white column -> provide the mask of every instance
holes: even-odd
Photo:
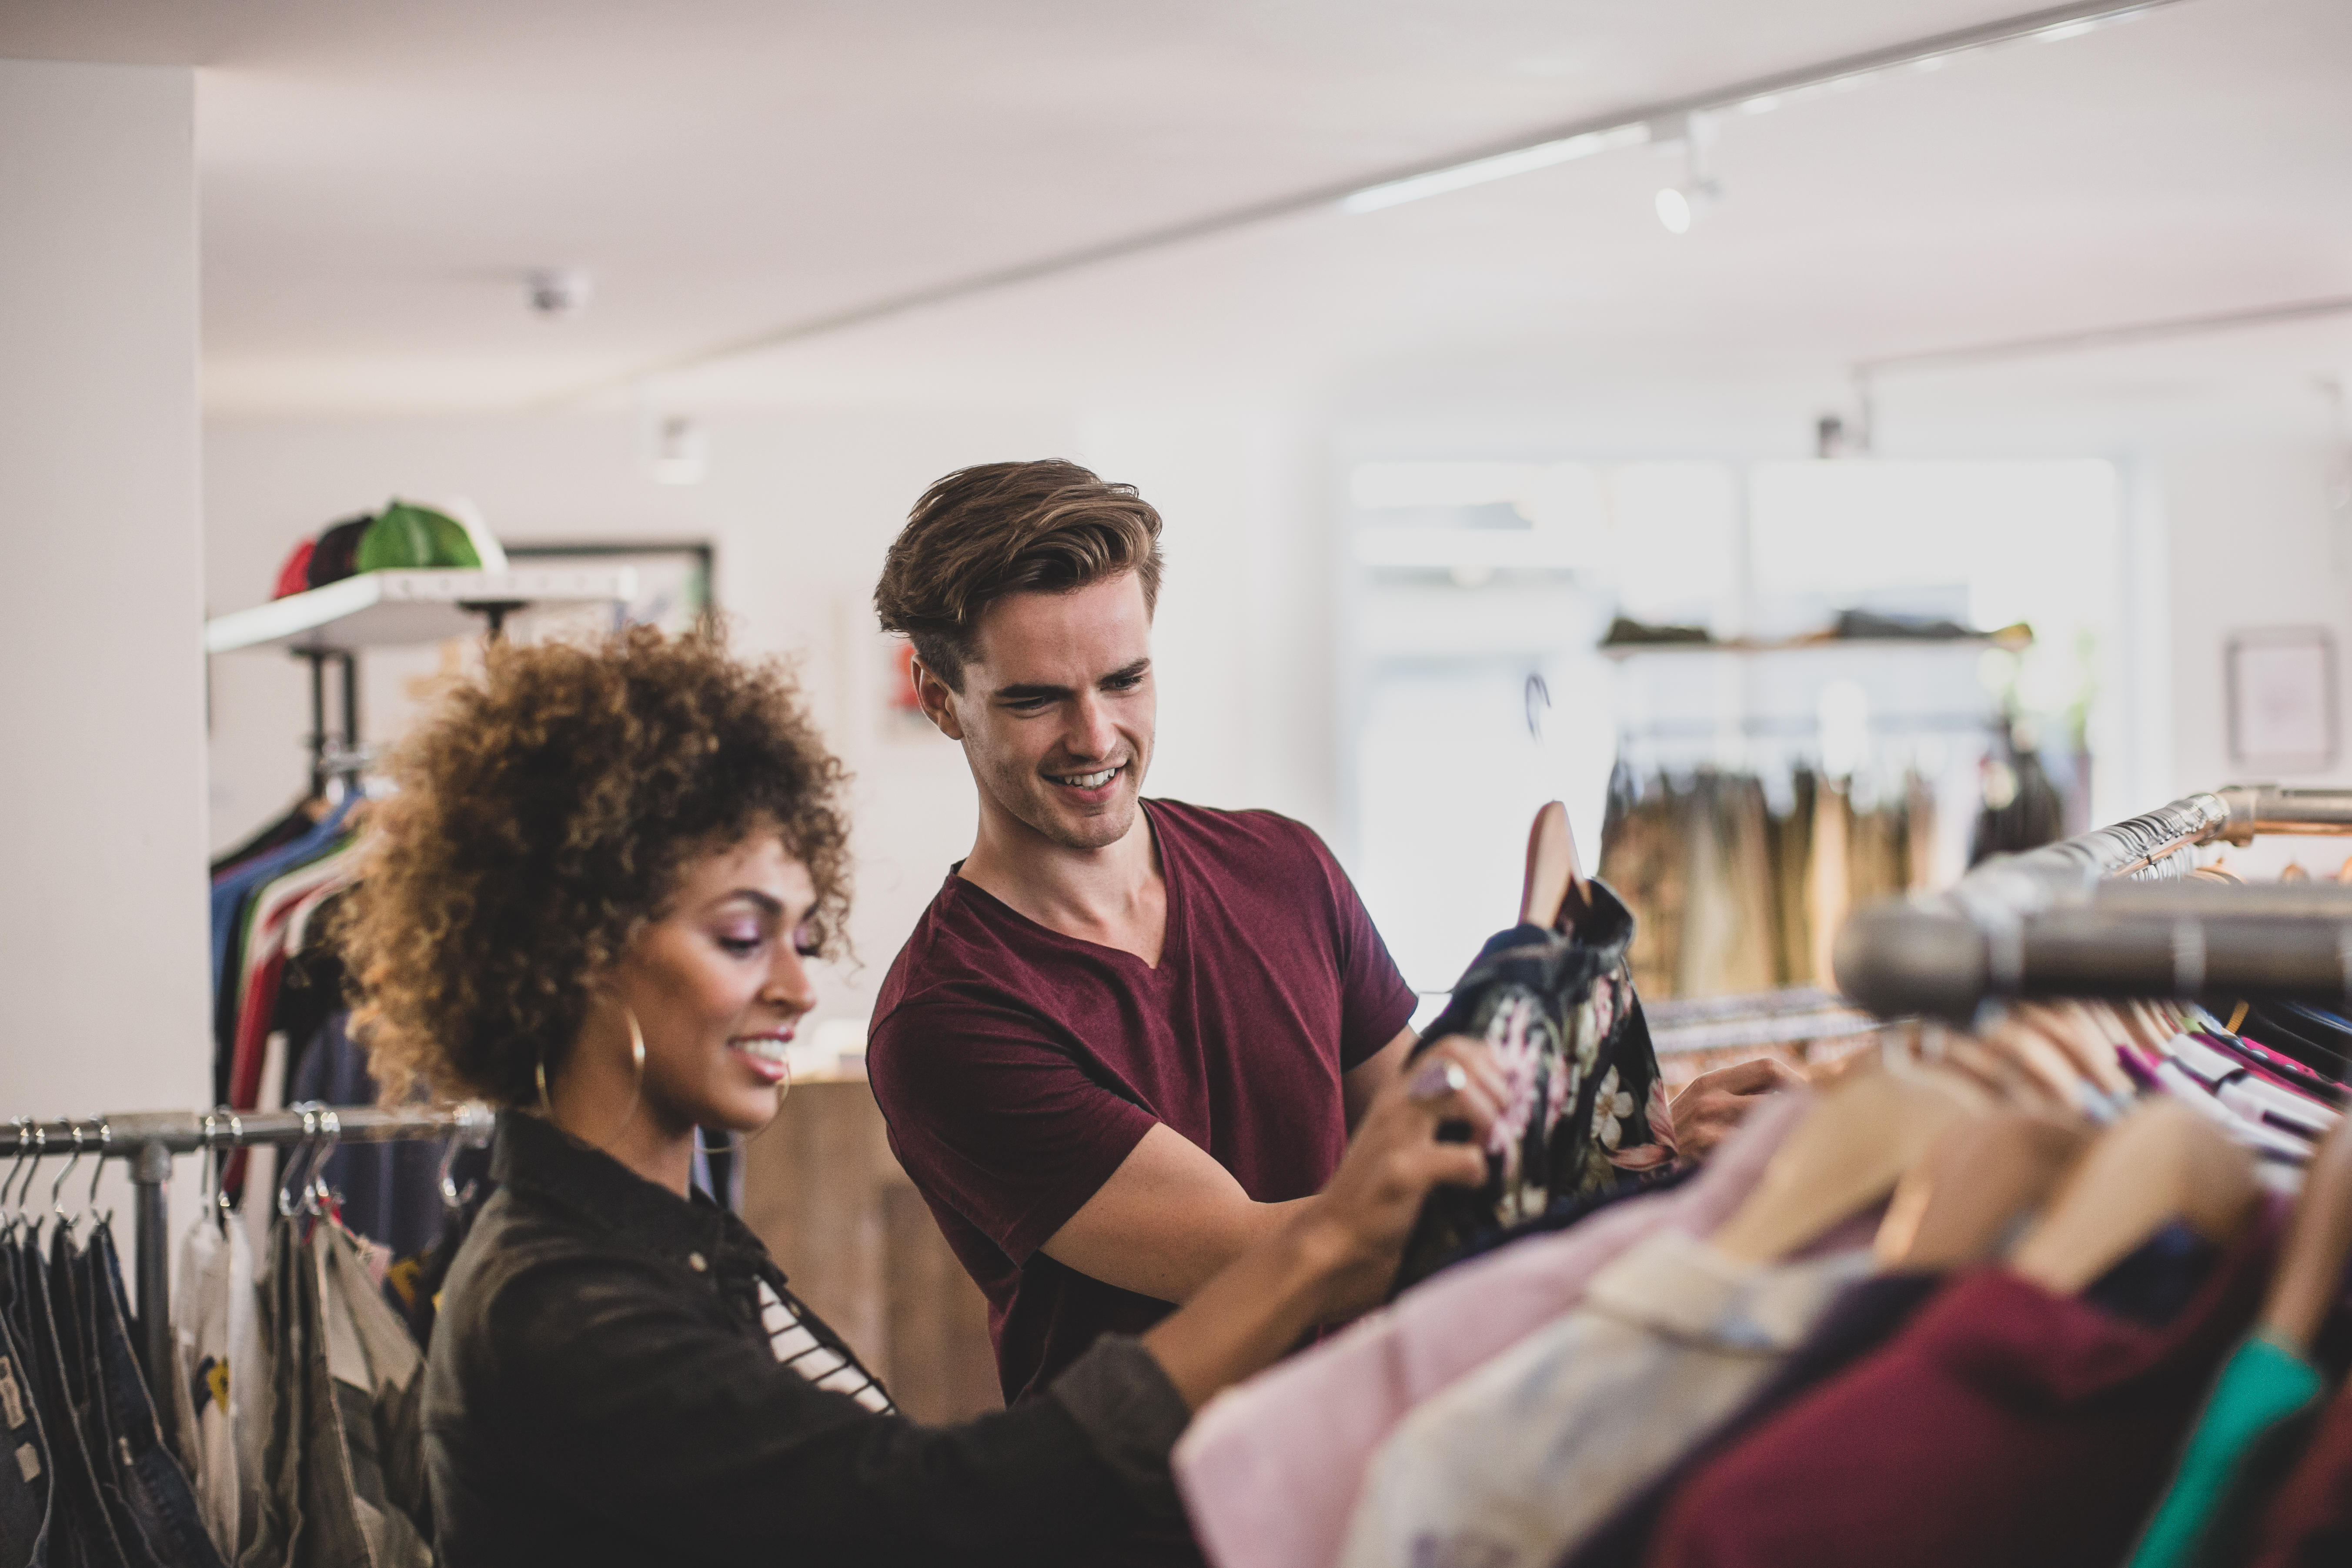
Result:
[[[198,262],[191,70],[0,60],[0,1117],[195,1107],[210,1100],[205,831],[204,563],[198,495]]]

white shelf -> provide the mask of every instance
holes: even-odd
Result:
[[[636,595],[636,573],[631,567],[525,568],[498,572],[454,569],[389,571],[362,574],[332,584],[211,619],[205,626],[205,649],[208,654],[256,648],[335,650],[435,642],[480,632],[486,622],[475,605],[625,603]]]

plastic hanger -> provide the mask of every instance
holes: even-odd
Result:
[[[1552,800],[1538,810],[1530,829],[1519,922],[1550,930],[1573,930],[1591,909],[1591,895],[1583,877],[1568,816],[1561,802]]]
[[[1982,1109],[1968,1093],[1938,1075],[1882,1068],[1855,1074],[1829,1092],[1789,1137],[1749,1196],[1711,1238],[1717,1248],[1733,1258],[1760,1263],[1786,1258],[1887,1196],[1946,1131]]]
[[[1942,1134],[1926,1158],[1901,1179],[1873,1247],[1881,1270],[1946,1270],[1981,1259],[1993,1252],[2019,1216],[2039,1207],[2091,1143],[2091,1131],[2080,1123],[2030,1112],[2004,1111],[1963,1122]]]
[[[2158,1100],[2145,1103],[2098,1139],[2053,1202],[2044,1221],[2025,1237],[2010,1258],[2016,1271],[2062,1294],[2075,1295],[2177,1218],[2216,1244],[2233,1240],[2255,1211],[2260,1194],[2251,1156],[2192,1110],[2176,1100]]]
[[[2307,1172],[2282,1247],[2281,1261],[2259,1319],[2263,1335],[2308,1354],[2338,1295],[2347,1260],[2352,1258],[2352,1119],[2338,1122],[2318,1146]]]

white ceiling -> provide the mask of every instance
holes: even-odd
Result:
[[[2023,0],[1012,0],[817,5],[741,0],[408,0],[395,6],[296,0],[13,0],[0,14],[0,56],[199,65],[207,400],[216,411],[257,414],[529,406],[694,350],[927,284],[1562,122],[2014,13]],[[2188,0],[2084,37],[2018,45],[1726,124],[1714,159],[1728,199],[1688,237],[1668,237],[1649,206],[1680,163],[1638,148],[1374,215],[1294,217],[660,380],[663,396],[708,403],[1084,398],[1307,386],[1344,403],[1485,385],[1829,375],[1857,357],[2352,290],[2352,7],[2338,0]],[[2352,330],[2339,321],[2163,356],[2140,378],[2352,365]],[[593,268],[597,298],[577,320],[538,321],[520,303],[523,273],[556,262]]]

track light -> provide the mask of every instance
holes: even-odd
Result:
[[[1712,115],[1694,111],[1664,125],[1652,127],[1652,140],[1664,143],[1680,142],[1685,152],[1686,169],[1684,183],[1661,188],[1654,196],[1654,208],[1660,223],[1669,233],[1679,236],[1688,233],[1705,209],[1721,198],[1721,185],[1707,174],[1706,153],[1716,131]]]
[[[1522,145],[1490,148],[1468,158],[1397,174],[1339,195],[1336,203],[1345,213],[1369,213],[1549,167],[1600,153],[1673,137],[1661,128],[1687,115],[1729,111],[1758,115],[1812,97],[1854,91],[1899,69],[1935,70],[1981,50],[2025,40],[2059,43],[2174,4],[2180,0],[2075,0],[2063,4],[1720,87],[1677,100],[1569,124]],[[1660,217],[1675,233],[1685,232],[1666,217],[1667,200],[1660,193]],[[1694,215],[1706,202],[1689,200],[1698,193],[1686,185],[1682,192]],[[1266,214],[1286,209],[1284,204],[1267,204]]]

